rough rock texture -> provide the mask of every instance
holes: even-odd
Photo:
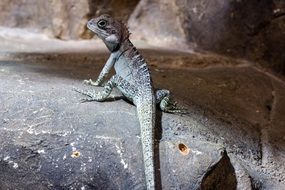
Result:
[[[285,59],[283,51],[285,47],[285,1],[266,0],[258,1],[235,0],[231,1],[225,0],[199,0],[195,1],[173,0],[141,0],[139,4],[129,20],[130,27],[135,35],[139,36],[153,44],[166,46],[164,42],[171,46],[176,43],[183,43],[181,47],[188,45],[202,49],[212,51],[237,57],[244,57],[249,58],[257,62],[266,67],[274,69],[278,73],[285,73],[284,65]]]
[[[177,1],[161,0],[141,0],[132,14],[129,20],[130,29],[136,38],[140,38],[147,41],[152,44],[157,45],[169,45],[184,46],[190,41],[187,38],[187,30],[183,27],[185,20],[180,17],[184,15],[179,5],[177,5]]]
[[[41,41],[42,46],[49,52],[53,50],[57,53],[44,53],[42,49],[33,50],[32,45],[37,46],[37,44],[21,44],[21,47],[29,47],[31,52],[27,53],[8,52],[0,54],[0,157],[0,184],[3,189],[138,189],[144,189],[143,167],[138,123],[135,107],[124,100],[120,100],[101,103],[97,102],[80,103],[81,95],[73,91],[72,87],[91,88],[82,84],[83,79],[96,77],[107,58],[106,54],[101,48],[82,52],[82,47],[88,48],[88,43],[83,44],[53,41]],[[150,62],[153,76],[156,87],[170,89],[181,104],[189,108],[189,114],[183,116],[161,113],[157,113],[157,138],[160,146],[156,148],[162,189],[285,189],[284,148],[284,103],[282,98],[285,92],[283,82],[261,71],[244,61],[230,59],[212,54],[194,54],[164,51],[156,49],[145,49],[141,51]],[[13,50],[13,44],[6,40],[6,50],[9,43]],[[94,41],[95,48],[102,46]]]
[[[285,85],[282,76],[278,78],[262,69],[255,67],[257,63],[284,74],[284,29],[285,2],[276,0],[235,0],[231,1],[217,0],[186,1],[182,0],[141,0],[137,6],[138,1],[116,0],[99,1],[95,0],[68,1],[60,0],[41,1],[31,0],[1,0],[0,5],[0,175],[0,189],[144,189],[143,167],[138,122],[134,106],[123,100],[100,103],[96,102],[80,103],[81,96],[73,91],[71,87],[89,88],[81,84],[82,79],[95,78],[98,74],[107,58],[106,49],[101,42],[92,40],[76,42],[68,39],[92,38],[84,26],[88,18],[105,12],[125,20],[131,15],[129,21],[133,38],[140,38],[149,43],[171,49],[153,49],[141,41],[134,44],[144,48],[142,52],[151,66],[154,82],[157,87],[170,89],[182,105],[189,108],[189,114],[182,116],[157,112],[157,139],[158,143],[156,160],[160,166],[157,171],[161,178],[160,185],[163,189],[277,189],[285,189],[285,132],[284,107]],[[226,57],[203,51],[208,50],[232,56]],[[201,53],[189,53],[189,46],[197,49]],[[253,59],[254,63],[234,58],[243,57]],[[43,35],[66,40],[47,39]],[[185,51],[173,51],[174,47]]]
[[[67,1],[63,0],[52,0],[48,1],[42,0],[2,0],[0,3],[0,26],[15,28],[20,28],[39,33],[44,33],[52,37],[66,40],[75,39],[89,38],[91,37],[86,28],[86,23],[91,17],[105,12],[121,18],[126,19],[131,12],[134,6],[136,6],[137,1],[133,1],[129,3],[125,0],[114,1],[112,0],[105,1],[89,0],[71,0]]]
[[[67,40],[74,39],[90,39],[93,35],[85,27],[87,20],[102,13],[108,13],[125,21],[129,20],[129,25],[134,38],[144,40],[153,45],[165,47],[179,48],[185,50],[192,48],[211,51],[232,56],[251,59],[259,65],[272,69],[277,73],[285,75],[285,57],[283,51],[285,48],[285,2],[278,0],[254,0],[250,1],[242,0],[194,0],[190,1],[180,0],[136,0],[132,1],[122,0],[106,0],[102,1],[94,0],[72,0],[68,1],[62,0],[52,0],[48,1],[40,0],[2,0],[0,3],[0,26],[15,28],[19,28],[40,33],[44,33],[51,37]],[[17,31],[18,35],[23,32]]]
[[[9,83],[1,83],[1,140],[0,154],[1,182],[1,189],[27,189],[31,188],[42,189],[128,189],[144,189],[143,165],[142,161],[139,124],[135,112],[135,107],[123,101],[100,103],[80,103],[80,95],[70,89],[74,86],[81,86],[81,82],[72,80],[74,73],[77,77],[76,67],[70,66],[59,70],[58,66],[15,64],[11,62],[1,62],[1,81],[9,76],[13,85],[12,89]],[[163,133],[161,138],[159,159],[161,167],[162,185],[163,189],[177,188],[182,189],[198,189],[206,173],[224,158],[224,149],[220,144],[210,142],[198,134],[200,127],[196,120],[190,121],[180,116],[172,116],[165,113],[162,118]],[[173,127],[185,130],[190,126],[194,132],[190,134],[184,133],[173,136]],[[189,154],[181,154],[178,146],[181,142],[190,148]],[[216,181],[209,181],[208,187]],[[223,166],[216,171],[223,170]],[[14,178],[18,179],[15,183]]]
[[[93,16],[97,16],[101,14],[106,13],[111,15],[126,22],[136,6],[138,4],[139,0],[131,0],[133,1],[125,0],[103,0],[105,1],[97,0],[88,0],[90,9],[90,15]]]
[[[45,1],[31,0],[4,0],[0,2],[0,8],[1,14],[0,21],[1,25],[7,27],[20,28],[24,28],[28,30],[40,33],[44,32],[45,33],[50,36],[62,39],[79,38],[82,36],[85,30],[85,26],[88,18],[87,17],[89,10],[88,1],[86,0],[77,1],[75,0],[68,1],[58,0]]]

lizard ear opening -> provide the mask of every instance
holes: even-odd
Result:
[[[111,35],[106,38],[105,37],[105,41],[106,41],[113,44],[118,44],[119,42],[119,41],[118,37],[114,34]]]

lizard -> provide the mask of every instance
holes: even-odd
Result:
[[[175,102],[171,100],[170,94],[169,90],[164,89],[160,90],[154,90],[150,70],[145,60],[129,39],[130,33],[128,29],[124,23],[111,17],[110,15],[104,14],[88,21],[87,27],[97,35],[101,39],[102,39],[111,54],[105,65],[99,75],[96,81],[90,80],[84,80],[84,83],[95,86],[102,86],[103,83],[110,70],[114,67],[116,74],[112,76],[104,86],[103,90],[99,92],[93,91],[86,91],[78,89],[73,89],[87,97],[82,100],[85,101],[96,101],[101,102],[110,97],[111,92],[114,87],[117,87],[126,98],[132,102],[137,108],[137,114],[139,119],[144,166],[146,186],[148,190],[155,190],[156,184],[154,162],[154,134],[156,110],[156,105],[159,104],[160,109],[165,112],[176,113],[181,111],[181,109],[177,107]]]

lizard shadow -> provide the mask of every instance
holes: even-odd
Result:
[[[157,108],[155,120],[155,124],[154,135],[155,133],[154,142],[154,167],[155,171],[156,187],[157,190],[162,190],[161,176],[160,163],[160,154],[159,143],[162,137],[162,112],[161,110]]]

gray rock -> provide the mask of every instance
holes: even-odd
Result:
[[[0,181],[2,189],[144,189],[144,180],[139,125],[134,106],[123,100],[112,101],[101,103],[95,102],[83,103],[79,102],[82,96],[73,91],[72,87],[93,88],[82,85],[82,79],[96,77],[106,58],[101,55],[59,53],[55,55],[43,54],[20,54],[16,57],[6,57],[7,61],[0,61],[0,142]],[[248,189],[252,188],[267,189],[284,189],[283,149],[282,138],[284,134],[282,130],[283,122],[282,118],[283,108],[282,95],[284,91],[283,84],[278,81],[263,74],[249,65],[244,66],[243,62],[237,63],[238,66],[227,66],[228,59],[218,58],[226,64],[204,68],[204,64],[191,71],[186,65],[199,60],[209,61],[209,65],[214,58],[195,54],[172,54],[156,51],[160,56],[152,57],[153,50],[146,50],[142,53],[153,61],[152,72],[157,87],[169,88],[181,104],[188,107],[190,114],[182,116],[162,113],[157,113],[157,149],[158,173],[161,177],[161,188],[166,189]],[[183,59],[186,64],[169,70],[172,60]],[[268,111],[270,106],[273,111]]]
[[[284,55],[283,51],[285,42],[284,33],[284,26],[285,3],[281,1],[270,0],[266,1],[251,1],[235,0],[231,1],[225,0],[199,0],[195,1],[171,0],[167,1],[163,0],[141,0],[129,20],[129,24],[132,32],[135,36],[145,40],[154,45],[165,47],[169,46],[171,47],[176,46],[184,49],[189,46],[195,49],[200,49],[207,50],[236,57],[248,58],[267,68],[271,68],[278,73],[284,74]]]
[[[104,13],[108,13],[122,19],[126,20],[136,5],[138,1],[133,1],[130,3],[123,0],[119,1],[118,0],[114,1],[110,0],[109,1],[79,0],[81,1],[73,0],[68,1],[60,0],[41,1],[35,0],[2,0],[0,3],[0,26],[11,28],[20,28],[28,31],[45,34],[52,38],[57,38],[65,40],[90,38],[94,35],[87,30],[86,25],[87,21],[93,16]],[[18,35],[22,35],[19,32]]]
[[[257,1],[231,0],[194,0],[190,1],[178,0],[135,0],[131,1],[119,0],[110,0],[104,1],[92,0],[83,0],[79,1],[73,0],[68,1],[58,0],[43,1],[31,0],[2,0],[0,3],[0,33],[15,33],[15,36],[28,36],[27,31],[34,32],[47,35],[51,38],[56,38],[66,40],[90,39],[94,36],[86,28],[86,24],[87,20],[94,16],[104,13],[108,13],[117,18],[129,23],[133,38],[143,40],[152,45],[163,47],[174,47],[183,50],[195,49],[199,51],[206,50],[235,57],[246,58],[251,60],[263,67],[268,68],[274,71],[278,74],[284,75],[285,70],[284,63],[285,58],[283,51],[285,48],[284,28],[285,2],[276,0]]]
[[[52,37],[63,39],[77,39],[83,35],[85,30],[85,26],[88,18],[87,17],[89,10],[89,5],[87,0],[75,1],[67,1],[69,2],[51,0],[53,1],[22,0],[18,1],[12,0],[4,0],[0,2],[1,17],[0,22],[1,26],[16,28],[22,28],[31,31],[39,33],[44,33]]]
[[[1,119],[1,145],[0,149],[1,167],[1,186],[5,189],[28,189],[34,187],[41,189],[78,189],[82,188],[89,189],[144,189],[143,167],[141,150],[139,124],[136,116],[135,107],[123,101],[99,103],[95,102],[85,103],[80,103],[80,95],[70,89],[75,85],[79,85],[77,81],[56,77],[50,77],[48,73],[44,74],[47,68],[34,65],[23,65],[19,67],[13,63],[1,62],[1,81],[8,76],[15,87],[9,89],[10,83],[1,83],[1,100],[2,104]],[[196,120],[191,123],[185,118],[168,114],[163,114],[162,121],[162,137],[159,149],[159,158],[161,167],[162,185],[164,189],[197,189],[208,171],[223,158],[223,147],[218,144],[214,144],[207,141],[187,137],[197,135],[184,133],[180,135],[173,135],[173,129],[180,128],[185,131],[192,126],[198,129],[199,125]],[[188,154],[183,155],[178,145],[182,143],[190,149]],[[16,176],[17,182],[13,181]]]

